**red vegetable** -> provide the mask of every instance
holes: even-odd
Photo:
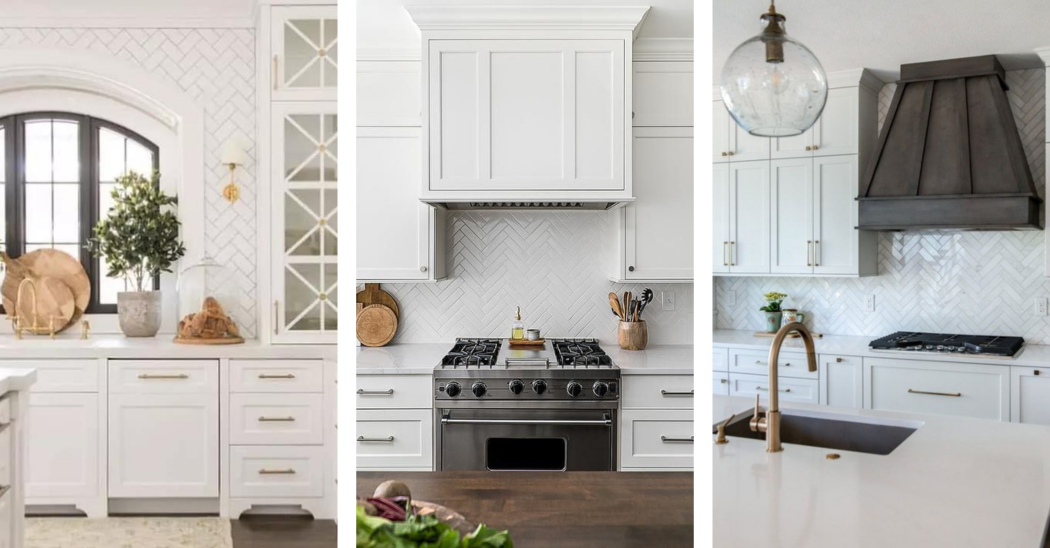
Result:
[[[368,498],[367,501],[375,506],[379,516],[388,520],[398,522],[405,521],[407,515],[404,507],[391,499],[381,498]]]

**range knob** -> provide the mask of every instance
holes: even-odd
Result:
[[[455,381],[451,381],[445,385],[445,393],[450,397],[454,397],[458,396],[461,392],[461,388],[459,384]]]
[[[521,394],[524,388],[524,383],[518,379],[514,379],[509,382],[508,386],[510,390],[513,394]]]
[[[600,397],[605,396],[608,392],[609,388],[607,383],[600,381],[596,381],[593,385],[592,389],[595,396]]]
[[[579,396],[582,392],[582,386],[578,382],[574,381],[570,381],[566,388],[567,392],[570,396],[574,398]]]
[[[535,380],[532,384],[532,390],[537,394],[543,394],[547,389],[547,383],[543,380]]]
[[[481,381],[477,381],[472,384],[471,391],[475,397],[481,397],[487,392],[487,388],[485,384]]]

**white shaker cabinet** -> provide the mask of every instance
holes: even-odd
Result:
[[[726,109],[723,101],[714,101],[712,122],[714,154],[713,158],[716,163],[727,162],[745,162],[757,160],[770,160],[770,139],[765,137],[753,136],[738,125]]]
[[[858,154],[860,145],[860,134],[859,97],[857,88],[838,88],[829,90],[827,100],[822,113],[813,126],[801,134],[796,136],[771,139],[771,158],[775,160],[787,158],[805,158],[851,154]]]
[[[865,358],[863,362],[864,407],[870,409],[977,418],[1005,421],[1010,419],[1010,367],[1003,365],[949,363],[920,360],[900,359]]]
[[[863,377],[862,358],[853,356],[826,355],[822,353],[818,358],[818,368],[820,387],[820,404],[836,407],[855,408],[863,408]]]
[[[337,7],[333,6],[279,6],[271,8],[271,64],[272,100],[335,100],[338,75],[338,44]]]
[[[634,132],[634,179],[639,183],[635,188],[636,201],[610,213],[617,219],[617,234],[625,242],[617,248],[623,251],[623,260],[616,264],[617,273],[614,277],[617,281],[693,281],[693,129],[689,127],[635,127]]]
[[[358,231],[357,260],[357,282],[396,281],[432,281],[445,278],[445,264],[443,256],[446,210],[439,209],[419,201],[420,159],[421,148],[420,127],[357,127],[357,226],[371,228]]]
[[[1019,367],[1013,366],[1010,368],[1011,382],[1011,391],[1010,395],[1011,409],[1010,422],[1046,425],[1050,424],[1050,368]]]
[[[769,237],[770,177],[770,169],[769,162],[761,161],[733,163],[729,165],[729,194],[728,199],[729,239],[726,245],[730,273],[768,273],[770,269]]]
[[[693,62],[633,62],[633,64],[634,75],[633,86],[634,87],[632,121],[635,127],[649,126],[656,127],[692,127],[694,122]],[[636,158],[638,153],[635,149]]]
[[[771,199],[770,218],[771,272],[787,274],[813,273],[813,240],[812,231],[814,214],[813,209],[813,159],[790,159],[788,160],[775,160],[770,163],[770,183]]]
[[[28,425],[26,432],[27,464],[25,472],[26,494],[32,504],[72,504],[92,514],[91,504],[80,502],[100,496],[99,473],[99,430],[98,393],[36,393],[29,394]]]
[[[715,164],[713,168],[713,175],[711,181],[711,190],[712,210],[711,214],[712,230],[712,268],[714,273],[724,273],[730,271],[729,256],[730,213],[729,206],[730,178],[729,164]]]

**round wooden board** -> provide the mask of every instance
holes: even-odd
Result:
[[[362,304],[366,307],[376,304],[386,306],[393,312],[396,318],[400,319],[400,311],[397,303],[393,296],[381,289],[380,284],[374,283],[366,283],[364,289],[356,294],[356,302]]]
[[[373,347],[382,346],[390,342],[396,333],[398,321],[392,310],[386,306],[376,304],[365,307],[357,316],[357,338],[363,345]]]
[[[53,278],[65,284],[71,292],[74,305],[73,315],[67,323],[59,331],[73,324],[81,317],[89,302],[91,293],[91,283],[79,260],[62,251],[51,249],[41,249],[26,254],[14,260],[4,254],[2,259],[8,268],[0,290],[6,310],[11,310],[17,297],[17,287],[25,277],[30,277],[34,279]]]
[[[242,344],[245,342],[243,338],[239,337],[205,338],[184,338],[176,336],[173,340],[173,342],[178,344],[199,345],[227,345]]]

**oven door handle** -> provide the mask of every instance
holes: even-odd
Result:
[[[446,417],[442,417],[441,424],[506,424],[529,425],[581,425],[612,426],[612,420],[608,414],[605,414],[603,420],[543,420],[539,419],[535,420],[521,419],[454,419]]]

